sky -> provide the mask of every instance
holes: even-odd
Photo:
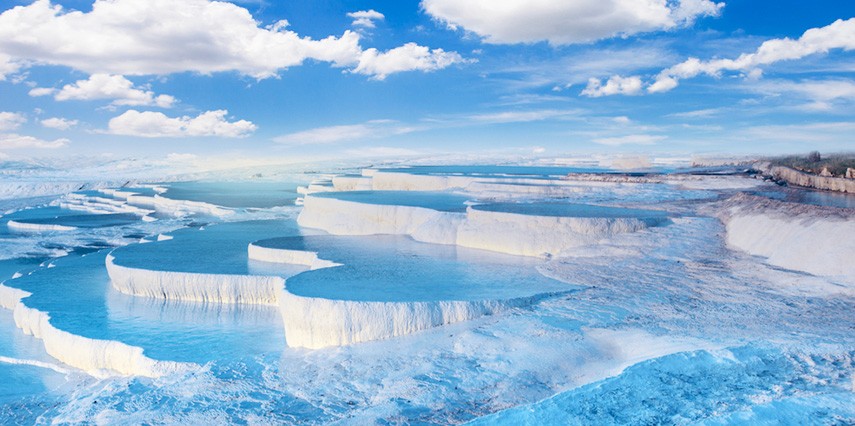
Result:
[[[725,0],[423,0],[419,1],[129,0],[6,0],[0,4],[0,159],[159,158],[177,162],[213,158],[223,161],[272,161],[444,154],[562,156],[623,153],[672,154],[775,154],[820,151],[855,151],[855,0]]]

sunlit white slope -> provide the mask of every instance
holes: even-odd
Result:
[[[807,272],[816,275],[839,277],[855,286],[855,217],[848,209],[821,208],[816,206],[802,205],[795,206],[784,203],[765,201],[744,197],[742,206],[734,207],[725,219],[728,246],[751,254],[765,257],[770,264],[784,268]]]

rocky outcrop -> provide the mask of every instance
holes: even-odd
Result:
[[[773,166],[767,163],[762,163],[755,165],[756,169],[760,170],[774,179],[792,185],[810,188],[833,191],[848,193],[855,193],[855,180],[851,179],[826,176],[820,176],[799,171],[788,167],[780,166]]]

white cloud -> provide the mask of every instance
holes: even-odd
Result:
[[[543,110],[517,111],[509,111],[471,115],[467,117],[468,121],[489,124],[514,123],[540,121],[552,119],[564,119],[577,116],[581,113],[577,110],[563,110],[545,109]]]
[[[327,144],[381,138],[389,136],[400,135],[420,130],[418,127],[403,125],[393,120],[373,120],[365,123],[350,125],[340,125],[315,128],[276,137],[274,141],[283,144],[296,145]]]
[[[22,124],[26,123],[27,119],[22,114],[10,112],[0,112],[0,131],[10,131],[19,128]]]
[[[95,0],[90,12],[67,11],[47,0],[37,0],[28,5],[15,7],[0,14],[0,76],[17,70],[21,63],[66,66],[91,74],[158,75],[189,71],[207,74],[217,72],[234,71],[260,79],[273,77],[286,68],[300,65],[307,60],[328,62],[337,67],[358,67],[360,73],[382,77],[390,73],[415,69],[437,69],[452,64],[446,59],[460,55],[435,49],[427,64],[420,66],[392,66],[371,68],[370,57],[393,54],[396,49],[380,55],[373,49],[363,52],[358,32],[346,31],[341,35],[316,40],[287,29],[287,22],[283,21],[262,29],[246,9],[229,2],[202,0]]]
[[[617,137],[608,137],[591,139],[593,142],[604,145],[617,146],[630,144],[641,145],[652,145],[660,141],[667,139],[667,137],[662,135],[633,134]]]
[[[767,40],[755,52],[742,54],[735,59],[716,59],[705,61],[695,58],[690,58],[685,61],[660,72],[653,83],[647,88],[648,92],[653,93],[669,91],[676,87],[681,79],[693,78],[702,74],[717,77],[724,71],[740,71],[756,79],[761,74],[757,71],[759,67],[781,61],[800,59],[810,55],[824,53],[834,49],[842,49],[847,51],[855,49],[855,17],[847,20],[838,20],[828,26],[810,29],[804,32],[800,38],[795,40],[787,38]]]
[[[368,28],[375,28],[375,24],[374,21],[379,20],[384,20],[385,16],[382,14],[372,9],[370,10],[347,13],[347,16],[354,19],[352,23],[353,26]]]
[[[724,4],[706,0],[559,0],[468,0],[422,0],[422,7],[429,15],[455,29],[461,27],[482,37],[486,43],[499,44],[528,43],[543,41],[556,45],[583,43],[619,36],[668,29],[690,24],[698,17],[718,15]]]
[[[56,117],[45,119],[40,121],[43,127],[51,128],[61,130],[67,130],[77,125],[79,120],[72,120]]]
[[[358,64],[351,72],[369,75],[378,80],[383,80],[389,75],[397,72],[418,70],[427,72],[445,68],[453,64],[471,62],[456,52],[447,52],[442,49],[433,49],[413,43],[409,43],[382,53],[372,47],[362,52]]]
[[[718,114],[722,112],[722,108],[709,108],[707,109],[702,109],[682,112],[669,114],[668,117],[685,118],[704,118],[711,117]]]
[[[170,108],[175,101],[174,97],[167,95],[155,95],[153,91],[136,88],[132,82],[121,75],[94,74],[85,80],[80,80],[72,84],[65,85],[62,89],[57,91],[53,89],[37,88],[30,91],[30,96],[40,96],[52,94],[57,101],[78,100],[89,100],[112,99],[112,105],[135,106],[155,106],[163,108]]]
[[[641,93],[643,84],[639,76],[622,77],[615,74],[607,80],[604,85],[601,80],[594,78],[589,79],[588,85],[580,94],[589,97],[598,97],[618,94],[629,95],[636,95]]]
[[[15,149],[28,149],[32,148],[45,149],[52,149],[64,147],[69,143],[69,139],[57,139],[53,141],[48,141],[29,136],[14,134],[0,134],[0,150]]]
[[[53,95],[57,90],[53,88],[47,88],[35,87],[28,92],[29,96],[34,97],[46,96]]]
[[[20,64],[14,62],[11,57],[0,52],[0,81],[5,81],[7,76],[16,73],[20,68]]]
[[[119,135],[146,137],[181,137],[212,136],[232,138],[246,137],[258,128],[251,122],[244,120],[230,122],[226,120],[227,110],[206,111],[195,117],[186,116],[171,118],[159,112],[130,110],[114,118],[109,121],[107,133]]]

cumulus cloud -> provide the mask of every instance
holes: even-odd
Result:
[[[94,74],[85,80],[80,80],[72,84],[65,85],[62,89],[58,90],[47,88],[35,88],[29,91],[30,96],[38,96],[53,95],[57,101],[77,100],[89,100],[112,99],[112,105],[133,106],[155,106],[163,108],[170,108],[175,101],[174,97],[167,95],[155,95],[153,91],[136,88],[132,82],[121,75]]]
[[[809,29],[799,38],[794,40],[789,38],[773,39],[765,41],[754,52],[741,54],[736,59],[714,59],[705,61],[698,58],[691,58],[663,70],[656,75],[652,82],[640,85],[649,93],[657,93],[670,91],[679,85],[680,80],[693,78],[702,75],[720,77],[724,71],[735,71],[740,73],[749,81],[758,81],[762,75],[763,66],[786,60],[797,60],[815,54],[824,54],[835,49],[841,49],[845,51],[855,50],[855,17],[847,20],[838,20],[828,26]],[[601,96],[620,94],[638,94],[641,90],[635,90],[635,79],[641,79],[636,76],[628,77],[612,76],[604,86],[601,80],[594,78],[590,79],[588,87],[581,94],[590,96],[594,95]],[[616,90],[597,90],[601,87],[605,87],[613,80],[618,82],[633,78],[632,91]]]
[[[261,29],[246,9],[229,2],[201,0],[95,0],[90,12],[68,11],[48,0],[37,0],[28,5],[15,7],[0,14],[0,75],[7,75],[24,64],[42,64],[66,66],[92,74],[133,75],[163,75],[187,71],[208,74],[216,72],[234,71],[260,79],[274,77],[283,69],[300,65],[307,60],[327,62],[337,67],[358,67],[360,73],[385,77],[389,73],[416,69],[429,70],[451,65],[460,56],[455,53],[432,50],[432,55],[419,57],[422,63],[399,66],[371,67],[377,60],[402,53],[396,49],[381,54],[372,48],[364,52],[360,44],[360,34],[346,30],[342,35],[316,39],[305,37],[287,29],[287,20]],[[373,69],[386,74],[372,74]]]
[[[28,120],[22,114],[10,112],[0,112],[0,131],[8,131],[15,130],[23,124]]]
[[[0,134],[0,150],[17,149],[29,149],[33,148],[42,149],[52,149],[64,147],[69,143],[69,139],[57,139],[53,141],[48,141],[29,136],[14,134]]]
[[[159,112],[130,110],[109,120],[107,133],[119,135],[147,137],[184,137],[211,136],[231,138],[245,137],[254,132],[257,126],[250,122],[245,120],[229,122],[225,116],[229,113],[225,110],[206,111],[195,117],[184,116],[173,118]]]
[[[631,144],[638,145],[652,145],[667,138],[666,136],[660,135],[638,134],[634,134],[617,137],[608,137],[591,139],[593,142],[604,145],[613,146],[618,146]]]
[[[529,43],[543,41],[556,45],[583,43],[618,36],[669,29],[690,24],[699,17],[718,15],[725,4],[706,0],[566,0],[562,1],[546,0],[471,0],[467,1],[451,0],[423,0],[421,6],[429,15],[455,29],[461,27],[482,37],[486,43],[500,44]]]
[[[773,39],[766,41],[754,52],[742,54],[735,59],[716,59],[705,61],[695,58],[690,58],[683,62],[662,71],[656,76],[655,80],[647,89],[649,93],[665,92],[677,87],[681,79],[693,78],[702,74],[717,77],[724,71],[739,71],[755,76],[759,75],[758,71],[759,67],[781,61],[800,59],[813,54],[826,53],[834,49],[851,50],[855,49],[855,17],[847,20],[838,20],[828,26],[810,29],[804,32],[802,36],[795,40],[789,38]]]
[[[442,69],[456,63],[470,62],[456,52],[447,52],[442,49],[433,49],[413,43],[409,43],[385,52],[381,52],[374,48],[370,48],[361,53],[357,67],[353,69],[354,73],[370,75],[373,79],[382,80],[389,75],[397,72],[418,70],[427,72]]]
[[[379,138],[410,133],[419,129],[413,126],[408,126],[392,120],[373,120],[360,124],[328,126],[315,128],[284,135],[274,138],[274,142],[290,145],[301,145],[326,144]]]
[[[580,94],[590,97],[600,97],[618,94],[631,95],[636,95],[641,93],[643,85],[641,78],[638,76],[623,77],[615,75],[607,80],[604,85],[600,79],[594,78],[589,79],[587,86]]]
[[[77,125],[79,120],[72,120],[56,117],[52,117],[54,118],[50,118],[39,121],[44,127],[56,129],[61,130],[67,130]]]
[[[353,26],[367,28],[375,28],[375,21],[382,20],[386,17],[381,13],[372,9],[365,11],[359,11],[348,13],[347,12],[347,16],[354,19],[352,23]]]
[[[20,64],[14,62],[11,57],[0,52],[0,81],[5,81],[7,76],[16,73],[20,68]]]
[[[0,150],[38,148],[61,148],[69,143],[68,139],[59,139],[52,141],[48,141],[29,136],[12,133],[2,133],[16,130],[23,124],[27,122],[26,117],[20,113],[6,112],[0,112]]]

